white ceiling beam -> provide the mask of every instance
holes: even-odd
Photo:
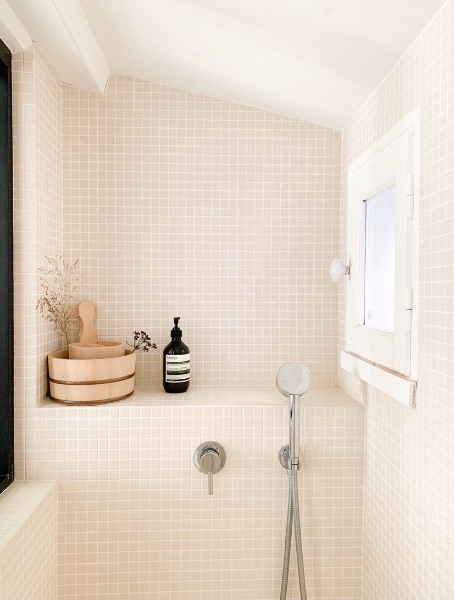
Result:
[[[104,92],[110,74],[110,70],[79,0],[8,0],[9,4],[29,33],[32,39],[44,53],[62,82],[67,83],[79,88],[90,91]]]
[[[32,40],[28,32],[8,3],[4,0],[0,0],[0,38],[13,53],[18,52],[22,52],[28,49],[32,45]]]

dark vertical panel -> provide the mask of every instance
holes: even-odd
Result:
[[[14,477],[13,436],[14,379],[13,314],[13,209],[12,186],[12,97],[11,54],[5,45],[0,42],[0,338],[1,342],[0,347],[0,491],[6,488],[12,481]]]

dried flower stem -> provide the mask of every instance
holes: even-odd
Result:
[[[63,254],[54,258],[46,256],[45,257],[50,266],[47,269],[43,268],[38,269],[44,274],[39,277],[45,294],[38,299],[36,307],[53,325],[58,334],[64,337],[68,346],[69,344],[71,328],[77,319],[77,314],[75,300],[73,294],[76,288],[73,284],[74,274],[79,265],[79,259],[76,259],[74,263],[65,260]]]
[[[133,345],[127,342],[127,345],[133,348],[132,352],[139,351],[149,352],[150,348],[155,349],[157,348],[156,344],[151,342],[151,338],[143,331],[138,332],[133,332],[134,337],[134,341]]]

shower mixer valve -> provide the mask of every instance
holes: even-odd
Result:
[[[226,455],[223,447],[216,442],[208,441],[199,445],[194,453],[193,459],[195,465],[200,472],[208,475],[208,494],[213,496],[213,475],[221,470],[224,466],[226,459]]]

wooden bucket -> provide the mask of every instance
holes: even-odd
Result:
[[[79,360],[84,359],[95,359],[119,357],[125,355],[125,342],[98,342],[93,344],[73,343],[69,344],[69,359],[75,359]]]
[[[88,405],[119,401],[133,394],[135,379],[135,370],[136,354],[127,350],[125,355],[111,358],[70,360],[68,356],[68,351],[57,351],[48,355],[50,394],[51,399],[62,403],[74,405]]]

